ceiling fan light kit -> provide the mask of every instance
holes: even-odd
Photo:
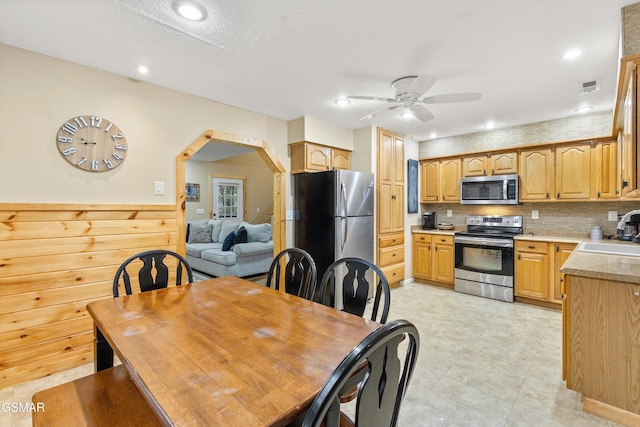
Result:
[[[476,101],[480,99],[483,94],[479,92],[457,93],[438,95],[421,98],[436,82],[437,77],[426,74],[421,74],[417,76],[406,76],[395,80],[391,83],[391,87],[395,92],[395,98],[371,96],[348,96],[347,99],[353,99],[377,101],[382,101],[397,104],[392,106],[381,109],[361,118],[363,120],[370,119],[382,112],[393,110],[401,107],[405,109],[418,119],[424,122],[434,119],[435,117],[430,111],[421,104],[451,103],[462,102]],[[401,115],[405,117],[406,112]]]

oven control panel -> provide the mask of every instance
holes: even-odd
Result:
[[[467,225],[479,225],[493,227],[522,227],[522,216],[495,216],[467,215]]]

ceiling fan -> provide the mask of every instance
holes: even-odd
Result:
[[[374,112],[361,118],[361,120],[370,119],[382,112],[397,109],[401,107],[409,110],[418,119],[425,122],[436,118],[428,109],[420,104],[450,103],[476,101],[482,97],[482,92],[452,93],[420,98],[436,83],[437,77],[426,74],[421,74],[418,76],[408,76],[397,79],[391,83],[391,88],[395,89],[395,98],[391,98],[371,96],[348,96],[347,99],[355,99],[381,101],[397,104]]]

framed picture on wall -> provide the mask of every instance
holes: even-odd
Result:
[[[418,213],[418,160],[408,159],[408,182],[407,189],[408,213]]]
[[[194,201],[199,202],[200,200],[200,185],[196,183],[186,183],[186,188],[185,192],[186,196],[186,201]]]

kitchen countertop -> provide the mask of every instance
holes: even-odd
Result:
[[[561,236],[539,235],[535,235],[521,234],[514,237],[514,240],[520,240],[537,241],[546,242],[569,243],[574,243],[578,244],[586,240],[591,240],[588,238],[574,237],[568,236]],[[607,242],[610,240],[606,240]]]
[[[565,274],[600,279],[630,283],[636,283],[640,284],[640,260],[638,257],[622,255],[612,255],[601,253],[586,252],[574,250],[562,267],[560,271]],[[597,240],[597,242],[618,244],[637,245],[637,243],[624,242],[615,240]],[[582,241],[596,241],[589,239],[585,239]]]
[[[463,228],[459,227],[457,227],[452,230],[439,230],[437,229],[423,230],[421,226],[420,225],[416,225],[411,227],[411,232],[415,234],[426,234],[447,235],[452,236],[456,233],[454,232],[463,231]]]

